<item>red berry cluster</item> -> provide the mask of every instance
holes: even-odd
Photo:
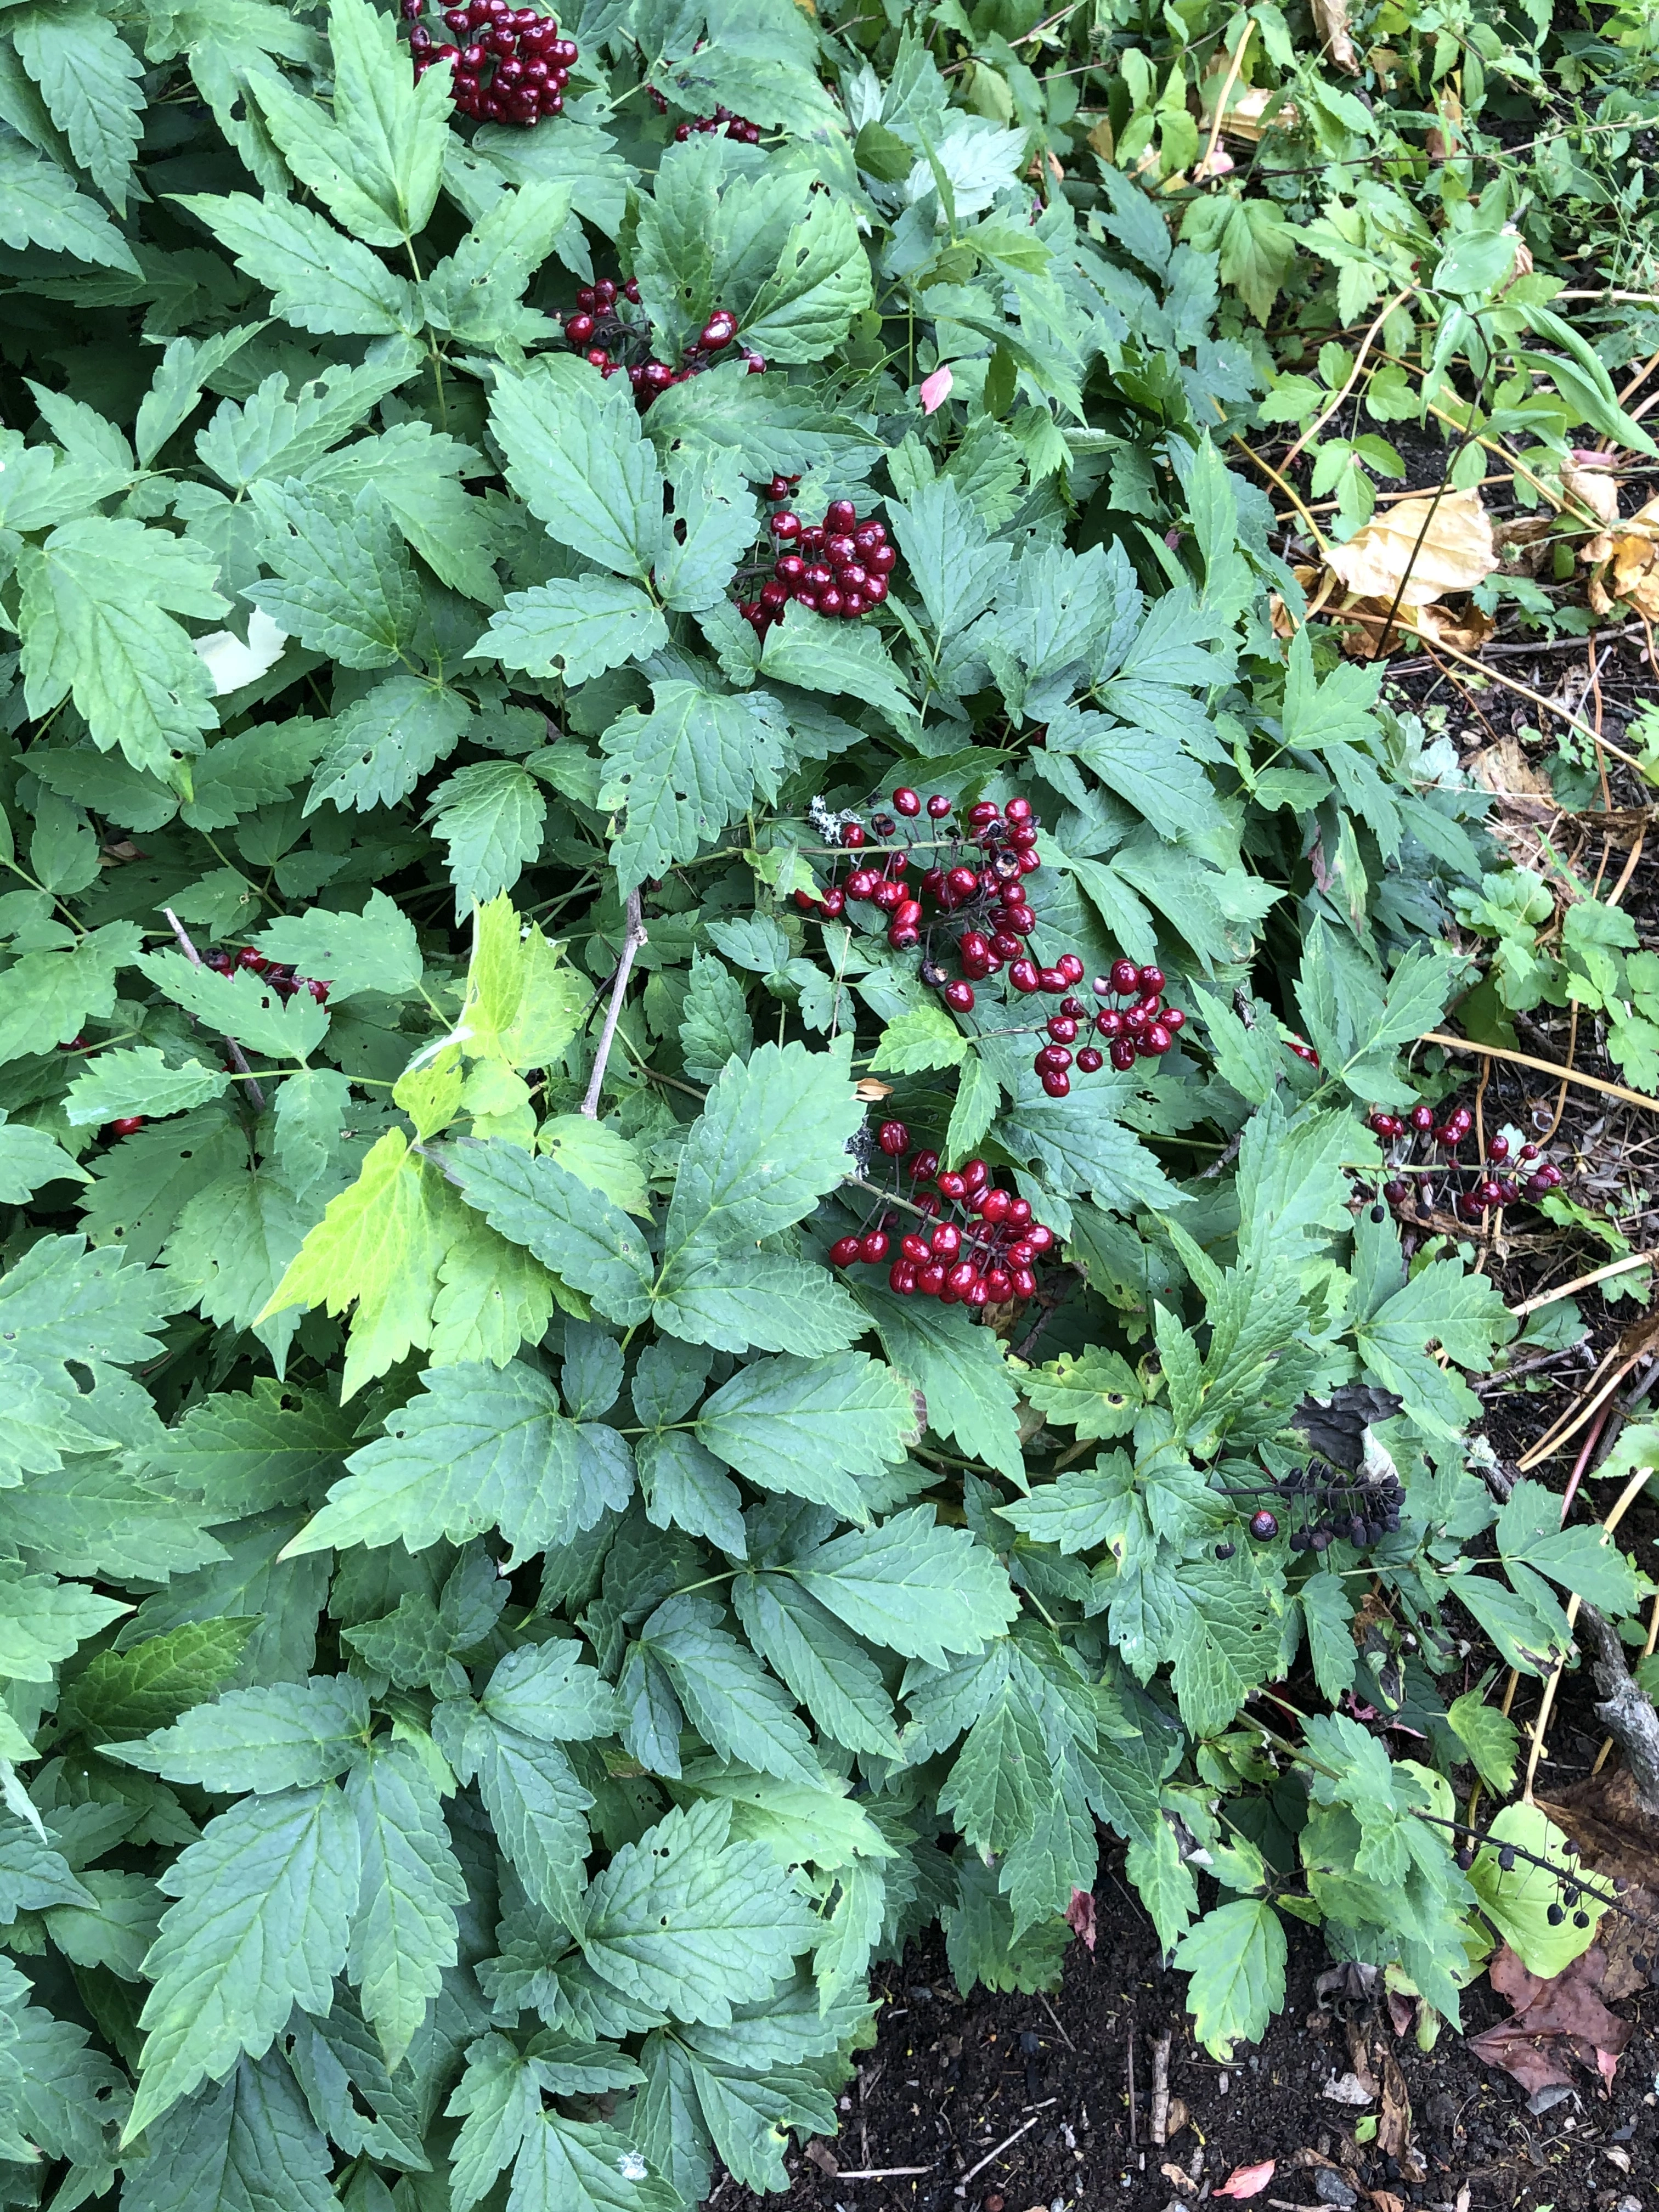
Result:
[[[1456,1105],[1439,1121],[1432,1107],[1421,1103],[1405,1117],[1379,1109],[1370,1115],[1367,1126],[1389,1146],[1389,1164],[1394,1172],[1382,1186],[1382,1195],[1396,1212],[1413,1198],[1424,1212],[1443,1200],[1462,1221],[1476,1224],[1489,1210],[1516,1203],[1524,1196],[1536,1200],[1559,1186],[1565,1179],[1561,1169],[1542,1159],[1539,1146],[1528,1141],[1520,1146],[1511,1166],[1510,1139],[1500,1133],[1486,1140],[1485,1164],[1465,1164],[1455,1157],[1474,1127],[1470,1109]],[[1409,1179],[1399,1171],[1413,1163],[1413,1154],[1420,1154],[1419,1164],[1431,1171]]]
[[[1037,925],[1024,879],[1040,870],[1037,817],[1029,799],[1015,796],[1003,807],[986,799],[968,808],[964,828],[930,842],[940,857],[908,884],[908,853],[888,842],[899,835],[899,817],[942,824],[955,814],[950,797],[901,787],[892,793],[893,815],[876,814],[868,828],[854,820],[838,825],[842,847],[862,849],[872,831],[884,847],[819,896],[800,890],[794,894],[799,909],[823,919],[838,918],[848,902],[870,901],[888,915],[887,940],[893,951],[921,950],[921,977],[954,1013],[967,1014],[975,1006],[975,985],[1006,968],[1008,987],[1013,994],[1069,994],[1087,973],[1080,956],[1066,951],[1051,967],[1038,964],[1022,942]],[[1125,1071],[1139,1057],[1158,1059],[1170,1050],[1187,1015],[1163,1002],[1164,971],[1120,959],[1090,988],[1104,1004],[1091,1017],[1085,1001],[1066,994],[1054,1014],[1029,1029],[1045,1036],[1032,1064],[1048,1096],[1062,1098],[1071,1091],[1071,1068],[1092,1075],[1107,1062]],[[953,949],[962,973],[954,979],[937,955]],[[1073,1054],[1072,1048],[1091,1028],[1107,1050],[1090,1040]]]
[[[437,43],[422,21],[427,0],[400,0],[401,15],[413,25],[409,43],[417,79],[441,63],[452,69],[453,103],[462,113],[477,119],[527,126],[562,112],[571,69],[580,57],[576,43],[561,36],[556,21],[531,7],[512,7],[507,0],[475,0],[444,9],[441,21],[463,44]]]
[[[750,145],[758,144],[761,133],[758,126],[723,106],[718,106],[714,116],[682,122],[676,126],[674,136],[677,142],[684,143],[693,134],[713,134],[723,131],[726,137]]]
[[[253,946],[244,946],[237,955],[223,950],[214,950],[204,956],[203,965],[224,975],[240,969],[260,975],[284,1001],[303,990],[319,1004],[327,1000],[330,987],[327,981],[298,976],[293,968],[275,963]]]
[[[761,633],[781,617],[790,600],[830,618],[854,620],[884,600],[898,556],[881,520],[860,517],[852,501],[840,498],[829,503],[822,525],[808,525],[787,507],[774,514],[769,527],[778,549],[773,572],[756,600],[739,602],[739,612]],[[774,477],[767,495],[774,501],[787,498],[793,479]]]
[[[912,1203],[933,1224],[923,1235],[921,1224],[899,1236],[895,1253],[889,1212],[858,1234],[842,1237],[830,1247],[830,1260],[836,1267],[879,1264],[890,1257],[888,1285],[899,1295],[921,1295],[976,1309],[1030,1299],[1037,1291],[1034,1264],[1059,1242],[1053,1230],[1033,1219],[1030,1203],[994,1184],[985,1161],[973,1158],[958,1171],[940,1171],[937,1152],[921,1149],[904,1160],[902,1172],[919,1188]],[[909,1133],[903,1122],[884,1121],[877,1136],[881,1150],[896,1162],[909,1147]]]
[[[738,325],[727,309],[715,309],[696,338],[685,347],[679,368],[648,356],[654,333],[646,316],[628,317],[619,312],[618,301],[637,306],[641,296],[636,279],[629,278],[621,286],[608,277],[578,290],[575,310],[563,320],[564,336],[605,379],[624,368],[635,392],[649,398],[716,364],[736,338]],[[758,352],[743,349],[750,374],[763,373],[767,364]]]

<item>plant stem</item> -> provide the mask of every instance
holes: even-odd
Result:
[[[648,940],[642,921],[641,892],[637,886],[627,895],[625,904],[625,928],[620,960],[613,981],[611,996],[597,1048],[592,1075],[579,1111],[586,1118],[597,1120],[603,1081],[631,970],[638,951]]]

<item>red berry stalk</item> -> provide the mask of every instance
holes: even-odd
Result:
[[[274,962],[253,946],[245,946],[234,956],[224,950],[214,950],[203,956],[202,965],[216,972],[228,975],[239,968],[259,975],[285,1000],[303,990],[319,1004],[326,1001],[331,984],[325,980],[300,977],[293,968]]]
[[[1030,1202],[995,1185],[983,1159],[969,1159],[959,1171],[939,1171],[938,1153],[922,1149],[904,1162],[902,1172],[919,1189],[913,1203],[931,1223],[902,1233],[893,1253],[888,1214],[860,1233],[842,1237],[830,1247],[830,1260],[836,1267],[880,1264],[890,1256],[888,1285],[898,1295],[936,1297],[945,1304],[963,1304],[973,1310],[1026,1301],[1036,1294],[1036,1263],[1059,1245],[1055,1231],[1034,1219]],[[909,1132],[902,1121],[884,1122],[877,1138],[882,1151],[896,1160],[909,1144]]]
[[[563,320],[564,337],[605,378],[624,369],[634,389],[647,404],[660,392],[715,365],[736,337],[738,325],[728,310],[715,309],[696,339],[686,345],[678,368],[650,356],[655,332],[646,315],[627,316],[619,310],[618,301],[636,306],[641,299],[637,281],[630,277],[620,287],[608,277],[577,291],[575,310]],[[763,372],[766,365],[763,356],[749,349],[744,354],[750,374]]]
[[[772,515],[769,529],[778,549],[772,574],[763,586],[758,599],[739,602],[739,611],[762,635],[792,601],[830,619],[855,620],[885,600],[898,555],[889,541],[885,525],[873,517],[860,518],[850,499],[830,501],[822,525],[808,525],[787,507]],[[792,480],[775,478],[767,495],[774,500],[787,497]]]
[[[758,126],[723,106],[717,106],[714,117],[683,121],[676,126],[674,135],[677,142],[684,143],[691,135],[704,135],[722,132],[730,139],[750,145],[758,144],[761,133]],[[661,110],[665,111],[666,104],[665,100],[660,102]],[[653,93],[653,100],[660,97]]]
[[[1489,1210],[1516,1203],[1523,1195],[1537,1200],[1565,1181],[1561,1169],[1541,1158],[1539,1146],[1528,1141],[1519,1147],[1513,1171],[1509,1172],[1510,1141],[1499,1133],[1487,1140],[1486,1164],[1461,1163],[1455,1157],[1474,1127],[1473,1113],[1460,1104],[1437,1122],[1434,1108],[1421,1103],[1404,1117],[1378,1109],[1368,1117],[1368,1127],[1389,1146],[1389,1164],[1393,1172],[1382,1186],[1382,1196],[1397,1214],[1413,1195],[1413,1182],[1399,1171],[1414,1163],[1435,1171],[1415,1178],[1415,1196],[1425,1210],[1443,1198],[1461,1221],[1477,1224]]]
[[[894,847],[860,865],[818,896],[801,890],[794,895],[801,912],[838,919],[848,902],[872,902],[888,915],[888,943],[896,951],[921,949],[921,977],[954,1013],[967,1014],[975,1005],[975,984],[1006,969],[1006,1004],[1037,994],[1069,994],[1087,972],[1080,956],[1069,951],[1047,967],[1030,956],[1024,941],[1037,924],[1025,879],[1039,872],[1038,818],[1029,799],[1015,796],[1004,808],[986,799],[969,807],[963,827],[928,847],[942,856],[909,883],[909,852]],[[1158,1059],[1170,1050],[1188,1017],[1164,1001],[1164,972],[1121,958],[1091,988],[1105,1004],[1091,1016],[1083,1000],[1064,994],[1055,1013],[1025,1027],[1045,1038],[1032,1063],[1048,1096],[1062,1098],[1071,1091],[1071,1069],[1092,1075],[1109,1059],[1115,1069],[1127,1070],[1138,1058]],[[921,794],[902,786],[891,794],[895,815],[913,821],[925,810]],[[935,793],[924,802],[929,822],[941,824],[954,815],[953,801]],[[864,824],[854,819],[839,824],[839,842],[856,851],[867,842]],[[884,842],[899,833],[896,817],[878,813],[869,829]],[[939,954],[954,954],[962,973],[953,978]],[[1107,1049],[1086,1036],[1091,1027]]]
[[[427,0],[400,0],[400,13],[412,26],[410,46],[416,79],[441,63],[451,70],[453,102],[459,112],[474,118],[529,127],[562,111],[565,88],[580,52],[574,41],[561,37],[556,20],[530,7],[513,8],[507,0],[476,0],[443,10],[442,23],[462,44],[436,43],[422,21]]]

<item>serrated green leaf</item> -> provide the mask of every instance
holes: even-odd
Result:
[[[668,642],[667,623],[647,592],[637,584],[619,577],[588,575],[577,578],[557,578],[512,595],[467,657],[490,659],[538,678],[558,677],[572,687],[626,661],[645,658]]]
[[[781,735],[762,696],[714,694],[698,683],[673,678],[654,684],[651,714],[631,708],[602,733],[600,743],[608,762],[599,795],[601,805],[626,811],[626,820],[612,844],[612,860],[623,891],[633,890],[648,877],[666,874],[675,862],[690,860],[760,796],[775,799],[785,761]]]
[[[248,2212],[279,2185],[285,2212],[328,2212],[338,2203],[330,2180],[331,2155],[283,2058],[273,2050],[257,2059],[242,2058],[227,2079],[186,2105],[176,2105],[150,2124],[145,2134],[145,2155],[128,2162],[122,2195],[130,2212]]]
[[[297,992],[285,999],[261,975],[243,968],[224,975],[169,951],[140,955],[137,963],[159,990],[219,1036],[231,1036],[255,1053],[276,1060],[303,1062],[325,1036],[330,1020],[326,1009],[307,993]]]
[[[963,1530],[937,1525],[931,1507],[914,1507],[865,1532],[848,1532],[794,1558],[781,1567],[844,1625],[877,1645],[942,1668],[951,1651],[975,1653],[1004,1632],[1019,1607],[996,1556]]]
[[[1266,1899],[1237,1899],[1214,1908],[1182,1936],[1171,1963],[1191,1977],[1187,1999],[1198,2039],[1215,2058],[1228,2063],[1238,2041],[1258,2041],[1284,2001],[1287,1942],[1279,1916]]]
[[[125,2135],[135,2136],[205,2079],[221,2074],[241,2052],[263,2057],[297,2004],[310,2013],[325,2013],[332,2001],[333,1979],[346,1960],[349,1917],[356,1903],[360,1867],[358,1832],[339,1790],[331,1783],[268,1798],[246,1797],[210,1823],[201,1838],[164,1872],[161,1886],[177,1900],[166,1913],[144,1968],[153,1983],[141,2020],[147,2032],[138,2088]]]
[[[730,1843],[731,1806],[705,1800],[672,1812],[638,1841],[623,1846],[590,1887],[578,1936],[588,1964],[626,1996],[690,2021],[726,2025],[735,2006],[763,1999],[793,1971],[794,1959],[814,1942],[817,1926],[793,1878],[760,1843]]]
[[[498,373],[490,408],[491,425],[507,458],[507,477],[531,510],[561,543],[618,574],[645,580],[655,559],[662,528],[662,482],[651,446],[642,434],[627,380],[607,386],[586,362],[544,358],[535,374],[523,377]]]
[[[368,247],[344,235],[309,209],[276,198],[258,199],[238,191],[222,197],[181,196],[181,203],[232,252],[243,273],[270,289],[276,315],[317,335],[384,336],[418,330],[421,318],[410,281],[390,272]]]
[[[855,1476],[873,1462],[897,1461],[918,1436],[918,1418],[910,1391],[893,1370],[860,1353],[843,1352],[815,1361],[787,1356],[753,1361],[703,1403],[696,1424],[698,1438],[714,1455],[762,1489],[783,1492],[832,1507],[842,1516],[863,1522],[869,1516]]]
[[[230,1080],[227,1072],[191,1060],[171,1066],[155,1047],[110,1050],[88,1061],[70,1086],[65,1100],[65,1117],[71,1126],[95,1125],[123,1115],[138,1115],[153,1120],[200,1104],[223,1093]],[[73,1172],[72,1162],[57,1172]]]
[[[131,182],[132,161],[143,131],[142,64],[111,21],[88,6],[55,9],[26,8],[13,17],[10,27],[18,54],[38,86],[57,126],[64,131],[76,160],[121,212]]]
[[[398,2067],[457,1957],[458,1912],[467,1903],[467,1885],[453,1855],[432,1772],[412,1745],[396,1742],[375,1744],[347,1780],[346,1797],[357,1825],[362,1878],[347,1960],[347,1976],[358,1990],[365,2015],[375,2028],[388,2069]]]
[[[351,1765],[366,1743],[369,1724],[368,1701],[362,1683],[349,1675],[227,1692],[216,1702],[197,1705],[169,1727],[153,1730],[141,1741],[112,1747],[112,1756],[173,1782],[187,1782],[221,1791],[270,1793],[329,1780]]]
[[[433,792],[428,816],[434,836],[447,848],[447,867],[454,888],[457,920],[464,918],[475,903],[483,903],[513,887],[541,849],[547,802],[535,778],[516,762],[482,762],[464,767]]]
[[[463,1140],[453,1146],[448,1158],[460,1195],[503,1236],[524,1246],[572,1286],[588,1294],[606,1317],[631,1327],[647,1315],[652,1278],[645,1237],[622,1208],[549,1155],[535,1158],[510,1144]]]
[[[282,488],[263,480],[252,487],[252,498],[267,528],[261,552],[276,580],[251,585],[245,594],[285,631],[298,635],[305,645],[354,669],[385,667],[405,654],[412,642],[420,607],[417,587],[380,490],[370,483],[349,496],[291,482]]]
[[[289,1547],[287,1556],[357,1542],[382,1546],[397,1540],[416,1552],[443,1537],[458,1543],[498,1527],[515,1550],[532,1552],[571,1540],[610,1507],[624,1505],[634,1484],[631,1456],[614,1431],[572,1424],[561,1413],[554,1387],[537,1370],[516,1360],[501,1370],[471,1364],[428,1370],[422,1379],[426,1394],[390,1417],[386,1434],[352,1455],[347,1478],[331,1487],[329,1503]]]
[[[77,191],[71,179],[52,161],[36,152],[15,135],[8,124],[0,122],[0,243],[16,250],[33,246],[52,252],[62,252],[90,264],[139,275],[139,266],[129,245],[96,202]]]

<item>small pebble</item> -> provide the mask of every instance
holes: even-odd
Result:
[[[1341,2209],[1341,2212],[1347,2212],[1358,2201],[1358,2191],[1338,2173],[1328,2168],[1316,2169],[1314,2177],[1316,2195],[1322,2203]]]

